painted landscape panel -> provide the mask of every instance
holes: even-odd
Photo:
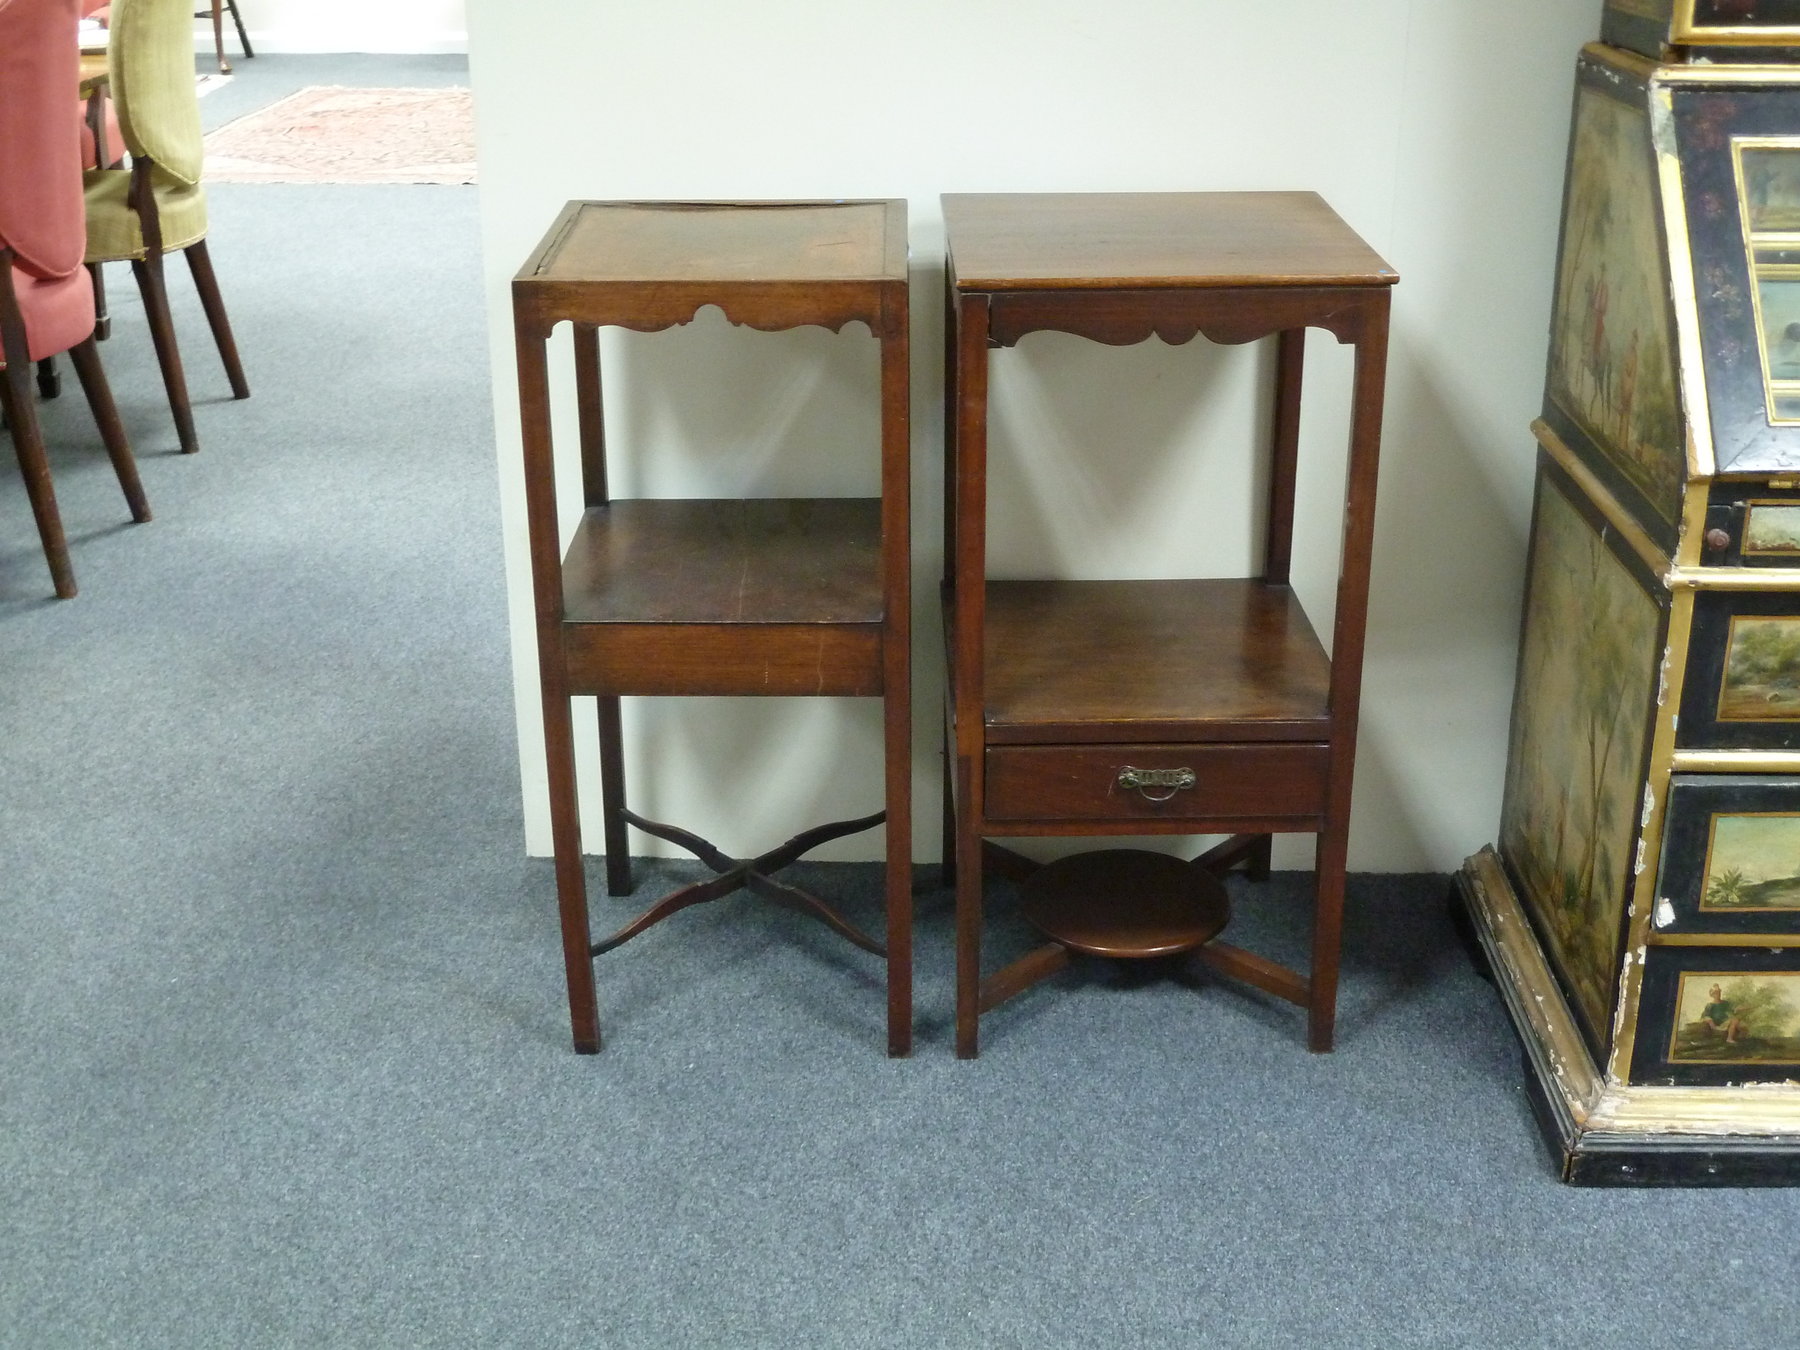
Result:
[[[1712,816],[1700,901],[1701,911],[1800,910],[1800,813],[1743,813]]]
[[[1743,208],[1751,234],[1788,233],[1800,232],[1800,150],[1791,145],[1737,145],[1743,188]]]
[[[1682,972],[1677,998],[1677,1011],[1667,1059],[1676,1063],[1800,1063],[1800,972],[1692,972]]]
[[[1637,817],[1639,775],[1659,662],[1660,610],[1591,525],[1547,477],[1541,476],[1501,833],[1502,846],[1574,1005],[1599,1044],[1609,1021]]]
[[[1717,715],[1720,721],[1790,721],[1800,717],[1800,617],[1732,615]]]
[[[1800,505],[1769,502],[1753,502],[1748,507],[1742,547],[1744,555],[1781,555],[1790,556],[1800,554]]]
[[[1658,230],[1660,195],[1653,170],[1648,115],[1642,106],[1626,104],[1584,83],[1577,94],[1561,257],[1552,325],[1548,386],[1551,397],[1667,522],[1675,522],[1685,468],[1685,438],[1678,394],[1671,311]]]

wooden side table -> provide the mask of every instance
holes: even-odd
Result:
[[[1392,270],[1313,193],[1198,194],[948,195],[943,198],[948,241],[946,614],[950,673],[946,859],[955,874],[957,927],[956,1053],[977,1054],[979,1016],[1068,963],[1071,949],[1151,956],[1191,944],[1211,966],[1307,1008],[1311,1049],[1332,1048],[1347,835],[1366,611]],[[1278,344],[1266,556],[1259,578],[1152,581],[993,581],[985,577],[988,352],[1038,330],[1058,330],[1121,346],[1150,338],[1241,343],[1274,336]],[[1058,875],[1046,907],[1061,938],[982,978],[983,862],[1023,877],[1033,866],[983,836],[1228,834],[1231,838],[1192,863],[1211,874],[1242,861],[1266,875],[1272,833],[1317,833],[1317,892],[1311,971],[1306,976],[1209,937],[1218,916],[1202,913],[1173,940],[1159,928],[1163,897],[1126,921],[1136,947],[1102,940],[1106,909],[1131,902],[1082,876]],[[1332,659],[1328,659],[1289,584],[1305,328],[1321,327],[1355,348],[1355,385]],[[1070,885],[1094,886],[1097,913],[1081,925],[1070,920]]]
[[[591,960],[679,910],[742,889],[811,914],[887,963],[889,1054],[908,1054],[911,1040],[908,320],[906,222],[902,201],[724,203],[570,202],[513,282],[527,500],[558,895],[575,1049],[592,1054],[602,1045]],[[612,500],[607,483],[598,328],[611,324],[649,333],[689,322],[702,305],[718,305],[732,322],[768,331],[863,321],[880,341],[880,499]],[[637,817],[626,805],[619,700],[626,695],[870,696],[883,698],[885,729],[885,812],[809,829],[754,859],[734,860],[689,831]],[[668,895],[608,939],[591,939],[577,808],[570,698],[598,701],[607,885],[613,895],[631,891],[628,825],[689,849],[719,875]],[[877,942],[820,899],[771,875],[818,843],[886,822],[886,936]],[[585,510],[564,558],[558,521],[545,347],[553,327],[572,323]]]

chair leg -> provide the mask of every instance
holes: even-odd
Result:
[[[205,241],[201,240],[185,249],[187,262],[235,398],[244,399],[251,396]]]
[[[56,399],[61,393],[61,378],[53,356],[42,359],[36,363],[36,381],[40,397],[46,400]]]
[[[229,75],[231,68],[224,51],[222,20],[225,0],[211,0],[211,15],[217,62],[220,73]]]
[[[92,336],[70,350],[70,356],[134,520],[140,523],[149,521],[152,517],[123,425],[119,417],[99,356],[96,340]]]
[[[29,364],[23,360],[11,363],[0,374],[0,410],[5,413],[57,597],[67,599],[78,593],[51,478],[50,470],[29,383]]]
[[[170,311],[160,254],[153,254],[143,260],[133,260],[132,266],[144,303],[155,348],[175,422],[182,453],[196,453],[199,448],[193,422],[188,393]]]
[[[92,283],[95,299],[96,318],[94,337],[99,341],[105,341],[110,337],[111,323],[106,301],[104,271],[103,265],[98,263],[86,264]]]
[[[255,54],[253,50],[238,7],[237,0],[225,0],[226,7],[229,9],[245,58],[253,58]]]

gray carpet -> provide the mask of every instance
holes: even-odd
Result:
[[[54,602],[10,455],[0,477],[0,1346],[491,1346],[1788,1346],[1800,1339],[1783,1255],[1800,1219],[1800,1191],[1577,1192],[1556,1184],[1525,1104],[1515,1048],[1496,997],[1470,970],[1443,914],[1444,877],[1355,878],[1338,1052],[1309,1056],[1296,1011],[1239,987],[1082,965],[988,1018],[979,1062],[951,1056],[949,898],[926,885],[919,896],[919,1046],[911,1061],[886,1060],[875,963],[806,921],[739,897],[682,916],[598,963],[609,1048],[596,1059],[570,1053],[549,865],[522,857],[472,189],[237,186],[215,189],[213,251],[255,395],[230,402],[184,276],[175,283],[203,451],[179,457],[130,281],[115,280],[115,336],[103,349],[158,518],[131,526],[76,391],[45,407],[82,596]],[[207,105],[211,122],[307,83],[409,84],[459,77],[455,62],[261,57]],[[1237,940],[1292,959],[1304,947],[1307,914],[1292,877],[1238,895]],[[802,874],[875,923],[875,869],[823,866]],[[995,951],[1025,940],[995,890]],[[641,896],[692,873],[645,864]],[[635,907],[598,900],[597,927]]]

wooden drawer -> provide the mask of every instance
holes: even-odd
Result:
[[[985,814],[991,820],[1102,821],[1283,821],[1286,828],[1304,830],[1317,825],[1325,810],[1329,753],[1326,744],[1221,744],[999,746],[985,752]]]
[[[1685,686],[1677,729],[1677,743],[1681,748],[1800,750],[1800,576],[1793,592],[1702,591],[1695,596]]]
[[[1716,1087],[1750,1083],[1789,1083],[1800,1077],[1800,948],[1702,947],[1652,947],[1646,954],[1631,1078],[1634,1083],[1664,1086]]]
[[[1800,936],[1800,775],[1676,774],[1672,779],[1664,827],[1653,928],[1658,935],[1732,935],[1752,946],[1758,936]]]

